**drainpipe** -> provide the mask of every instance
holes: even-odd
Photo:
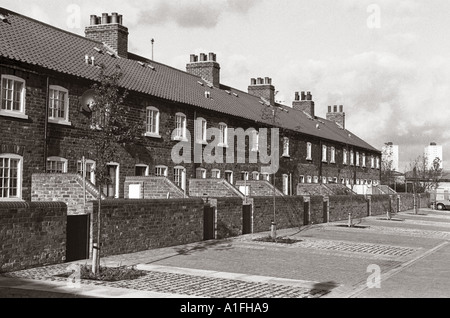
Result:
[[[47,144],[48,132],[48,128],[49,102],[49,78],[47,75],[46,82],[46,90],[45,109],[44,129],[44,140],[43,138],[44,143],[44,147],[43,151],[44,155],[43,162],[44,160],[44,173],[46,173],[47,169]]]

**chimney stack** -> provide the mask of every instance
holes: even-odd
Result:
[[[332,106],[328,106],[328,112],[326,116],[327,120],[334,122],[335,122],[340,125],[345,129],[345,116],[343,104],[338,107],[337,105]]]
[[[315,116],[315,105],[311,92],[307,92],[302,91],[301,94],[298,92],[295,93],[295,99],[293,102],[293,108],[300,111],[304,112],[308,114],[312,117],[314,118]]]
[[[248,88],[248,93],[251,95],[266,99],[266,100],[270,102],[270,105],[275,105],[275,88],[272,84],[272,79],[268,77],[263,78],[259,77],[257,80],[254,78],[251,79],[251,83],[249,87]]]
[[[128,58],[128,29],[122,25],[123,20],[122,16],[117,13],[113,13],[110,17],[107,13],[103,13],[101,17],[94,15],[90,15],[90,25],[85,30],[85,34],[87,38],[106,44],[116,51],[119,56],[124,58]]]
[[[190,59],[190,63],[187,64],[186,68],[188,73],[198,76],[211,83],[214,87],[219,88],[220,86],[220,66],[217,62],[217,57],[215,53],[209,53],[208,55],[204,53],[200,53],[200,55],[191,54]]]

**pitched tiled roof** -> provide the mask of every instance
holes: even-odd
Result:
[[[123,73],[120,85],[129,90],[143,93],[171,101],[195,106],[225,114],[244,118],[252,121],[273,124],[272,120],[265,117],[268,107],[262,104],[259,98],[233,88],[210,88],[207,83],[198,77],[183,71],[131,54],[129,59],[114,57],[107,53],[109,48],[101,43],[85,38],[4,9],[0,7],[0,13],[5,16],[6,20],[0,22],[0,56],[16,61],[38,66],[62,73],[76,76],[94,81],[98,79],[99,68],[86,64],[85,55],[94,56],[97,65],[104,64],[110,71],[118,64]],[[277,119],[275,125],[306,134],[359,147],[372,151],[379,151],[347,130],[343,130],[333,122],[318,118],[314,120],[309,119],[304,113],[285,106],[279,106],[290,112],[277,111]],[[205,91],[210,91],[210,98],[205,98]],[[93,48],[101,49],[100,53]],[[198,83],[203,82],[204,86]]]

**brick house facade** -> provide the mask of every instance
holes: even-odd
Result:
[[[148,130],[143,143],[123,146],[111,168],[116,178],[112,196],[123,199],[125,192],[124,186],[127,176],[149,176],[166,177],[188,193],[189,180],[199,178],[222,178],[233,184],[245,178],[274,181],[273,176],[261,176],[262,163],[250,163],[249,157],[254,144],[250,137],[246,139],[246,163],[187,163],[175,164],[172,159],[172,150],[180,141],[173,138],[174,131],[180,123],[186,131],[191,133],[191,148],[196,143],[195,126],[201,118],[207,128],[249,129],[280,128],[280,166],[275,179],[276,187],[287,195],[295,195],[298,183],[378,184],[380,180],[380,165],[381,153],[345,128],[345,112],[330,108],[326,119],[315,116],[312,93],[297,94],[292,107],[275,103],[274,98],[275,89],[270,78],[251,79],[248,93],[220,84],[220,66],[214,53],[190,56],[187,73],[128,52],[128,29],[122,25],[123,19],[118,15],[91,16],[91,25],[86,28],[86,37],[81,37],[0,8],[0,33],[2,44],[0,48],[1,101],[0,110],[0,201],[32,200],[32,175],[46,173],[78,174],[83,157],[89,161],[92,150],[88,137],[95,132],[91,128],[91,114],[83,104],[99,74],[98,65],[103,64],[110,70],[119,65],[124,75],[120,85],[129,92],[125,105],[131,109],[132,120],[145,123]],[[225,159],[231,150],[237,158],[238,145],[223,148]],[[205,149],[209,140],[200,146]],[[89,182],[95,182],[95,176]]]

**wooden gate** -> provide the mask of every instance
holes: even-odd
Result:
[[[252,205],[243,205],[243,235],[250,234],[252,233]]]
[[[304,202],[304,220],[303,224],[304,226],[309,225],[310,221],[310,202]]]
[[[327,223],[329,222],[328,209],[328,201],[324,201],[323,204],[323,223]]]
[[[89,259],[89,232],[90,220],[89,215],[79,215],[75,216],[67,216],[67,230],[66,253],[66,262]]]
[[[207,204],[204,208],[204,240],[211,240],[215,239],[215,208]]]

